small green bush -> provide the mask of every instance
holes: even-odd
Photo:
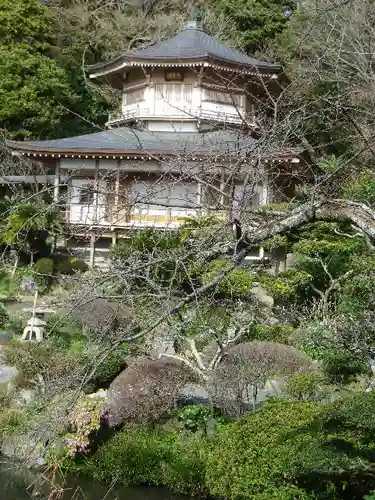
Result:
[[[239,268],[232,271],[220,281],[218,288],[218,292],[225,297],[238,298],[244,298],[249,297],[255,281],[257,281],[257,277],[246,269],[241,269]],[[211,262],[207,265],[199,279],[202,284],[207,284],[216,278],[229,264],[225,259],[218,259]]]
[[[332,383],[343,384],[349,384],[356,376],[368,373],[368,367],[366,361],[363,359],[355,356],[350,352],[343,350],[333,350],[327,350],[322,353],[322,368],[327,377]]]
[[[323,401],[328,395],[327,381],[324,375],[319,372],[305,372],[303,373],[297,373],[290,376],[287,381],[284,390],[285,395],[293,399],[301,401],[311,401],[316,402]]]
[[[275,342],[286,344],[289,344],[290,337],[291,337],[295,330],[293,327],[286,325],[281,325],[255,324],[250,330],[248,337],[249,340],[257,340]]]
[[[50,258],[41,258],[34,264],[33,269],[33,274],[35,277],[38,287],[40,291],[45,291],[50,288],[53,280],[54,270],[54,261]]]
[[[15,408],[1,408],[0,415],[0,442],[5,438],[13,433],[19,429],[22,425],[26,424],[26,418],[25,414],[22,410]]]
[[[206,405],[190,405],[183,408],[179,413],[178,417],[178,421],[181,422],[185,429],[195,432],[199,430],[205,430],[207,422],[210,417],[212,412],[210,407]]]
[[[63,254],[54,254],[53,258],[55,266],[55,273],[65,275],[71,275],[77,272],[85,272],[90,268],[83,260]]]
[[[266,291],[275,299],[292,301],[298,299],[300,292],[307,288],[313,277],[308,273],[304,271],[299,271],[294,269],[290,269],[276,276],[259,276],[259,281]]]
[[[125,345],[124,347],[119,347],[106,358],[97,368],[94,375],[93,380],[96,387],[100,388],[107,387],[110,382],[123,370],[126,368],[126,360],[128,356],[130,351],[129,347]]]
[[[76,258],[72,258],[71,260],[70,258],[70,263],[74,272],[81,272],[83,273],[88,271],[90,269],[89,268],[88,264],[84,261],[80,259]]]
[[[54,272],[54,263],[52,259],[50,258],[40,258],[34,265],[34,270],[38,273],[45,275],[47,275],[52,276]]]

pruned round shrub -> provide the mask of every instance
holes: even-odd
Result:
[[[69,260],[73,270],[73,272],[86,272],[89,270],[89,266],[88,265],[84,260],[76,258],[73,258]]]
[[[175,360],[164,358],[156,360],[140,357],[132,362],[112,383],[108,389],[107,398],[109,415],[108,419],[111,426],[116,426],[127,421],[145,423],[154,421],[176,406],[178,390],[193,379],[192,371],[185,365]]]
[[[322,353],[322,367],[323,371],[332,383],[346,384],[352,381],[356,376],[367,373],[369,369],[365,359],[356,356],[350,352],[342,349],[333,349],[331,350],[327,350]]]
[[[263,388],[268,380],[277,379],[308,368],[311,364],[311,359],[293,347],[273,342],[255,341],[235,345],[226,351],[222,361],[212,374],[208,383],[208,387],[214,402],[218,407],[231,416],[238,417],[242,416],[250,405],[256,404],[259,389]]]
[[[54,272],[54,263],[52,259],[50,258],[40,258],[34,265],[34,270],[39,273],[42,274],[52,276]]]
[[[125,344],[119,346],[102,361],[96,369],[92,381],[96,387],[102,389],[108,387],[109,383],[113,381],[126,367],[128,358],[133,349],[133,345]],[[87,355],[89,361],[92,356],[91,364],[95,363],[95,355],[98,356],[98,350],[103,349],[99,344],[94,344],[94,345]]]
[[[111,302],[105,299],[99,298],[82,300],[81,296],[71,298],[70,309],[73,317],[77,318],[87,332],[103,335],[107,335],[114,332],[120,328],[130,324],[132,320],[132,313],[131,309],[121,302]]]

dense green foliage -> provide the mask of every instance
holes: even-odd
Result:
[[[0,103],[0,126],[8,131],[14,137],[32,136],[42,138],[69,134],[90,129],[86,120],[103,119],[103,100],[96,100],[85,87],[83,76],[79,61],[67,60],[63,48],[57,45],[57,24],[52,22],[48,6],[36,0],[22,0],[14,2],[7,0],[2,0],[0,4],[0,22],[1,26],[0,41],[0,61],[2,69],[0,80]]]
[[[0,204],[0,218],[1,236],[0,241],[2,245],[14,249],[19,253],[25,253],[32,262],[31,256],[44,257],[48,255],[50,251],[47,240],[53,232],[59,232],[60,228],[60,213],[58,207],[49,203],[49,200],[44,200],[42,196],[27,196],[27,194],[22,192],[16,194],[11,197],[6,196],[1,199]]]
[[[248,49],[260,48],[266,41],[274,39],[276,35],[284,30],[289,18],[285,16],[285,11],[288,6],[291,10],[294,7],[296,2],[292,1],[287,4],[280,0],[265,1],[263,0],[219,0],[216,4],[217,11],[223,11],[225,15],[234,20],[239,31],[243,45]]]
[[[307,499],[360,499],[374,488],[375,479],[372,469],[373,459],[374,395],[358,394],[328,405],[304,402],[271,402],[262,409],[237,422],[219,423],[215,437],[210,439],[193,427],[190,432],[183,430],[177,422],[156,428],[125,428],[97,451],[91,458],[84,460],[78,459],[74,467],[103,481],[109,482],[114,478],[127,485],[151,484],[168,486],[177,491],[196,494],[205,492],[220,498],[241,499],[275,498],[284,500]]]
[[[198,495],[204,491],[204,464],[201,457],[204,451],[204,442],[198,436],[190,435],[181,438],[178,432],[144,428],[137,428],[133,430],[124,430],[118,434],[84,465],[83,470],[97,479],[107,482],[108,480],[115,479],[126,485],[152,484],[158,486],[167,485],[176,491],[187,492]]]
[[[218,435],[217,450],[221,450],[220,454],[214,449],[208,454],[207,482],[212,493],[231,498],[270,498],[278,492],[277,498],[289,499],[300,498],[358,498],[371,489],[374,478],[368,477],[366,486],[361,484],[361,476],[366,477],[367,467],[372,461],[372,448],[371,437],[373,430],[373,418],[371,414],[374,403],[374,397],[370,395],[359,395],[325,407],[310,403],[283,403],[271,404],[262,410],[233,425],[225,427]]]
[[[50,56],[51,44],[53,40],[53,31],[46,15],[45,6],[36,0],[30,0],[15,2],[8,0],[2,0],[0,4],[0,22],[1,26],[0,43],[0,62],[2,69],[0,80],[0,93],[3,97],[0,101],[0,122],[3,128],[8,130],[15,136],[19,136],[31,134],[35,136],[44,136],[57,128],[64,117],[68,117],[67,109],[77,97],[70,87],[68,77]]]

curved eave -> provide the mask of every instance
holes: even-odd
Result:
[[[36,148],[21,146],[16,143],[8,143],[9,147],[17,154],[30,157],[74,158],[80,158],[127,159],[138,159],[147,160],[163,157],[179,155],[177,151],[171,152],[165,151],[162,153],[159,151],[133,149],[115,150],[110,150],[102,149],[99,151],[84,149],[78,149],[72,150],[55,148],[53,149]]]
[[[128,68],[137,67],[194,67],[210,67],[222,71],[234,72],[249,75],[277,75],[283,71],[281,65],[263,64],[259,61],[260,65],[254,64],[242,64],[231,61],[211,57],[207,56],[192,58],[173,58],[163,57],[163,59],[130,58],[127,56],[121,56],[117,59],[93,66],[88,68],[89,73],[89,77],[93,79],[120,72]]]
[[[174,157],[181,158],[181,152],[175,151],[155,151],[149,150],[145,151],[139,150],[100,150],[102,151],[76,150],[72,151],[60,149],[51,150],[39,148],[28,148],[15,142],[9,141],[8,146],[17,154],[24,156],[41,160],[49,158],[59,159],[63,158],[84,159],[106,159],[129,160],[138,160],[142,161],[155,160],[161,160]],[[187,161],[198,161],[206,159],[207,156],[214,157],[216,161],[226,162],[229,156],[237,156],[242,151],[220,151],[214,152],[210,151],[206,153],[197,151],[189,153],[184,152]],[[265,162],[280,163],[286,162],[291,163],[300,163],[299,159],[300,151],[295,151],[276,154],[269,154],[264,157]]]

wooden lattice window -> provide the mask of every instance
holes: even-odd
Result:
[[[93,185],[83,185],[78,188],[78,203],[82,205],[90,205],[93,203],[95,190]]]
[[[234,105],[238,107],[242,106],[242,95],[238,94],[234,94],[229,92],[224,92],[212,89],[204,89],[204,98],[205,100],[223,104],[229,104]]]
[[[126,104],[134,104],[140,102],[145,99],[144,98],[144,94],[145,90],[146,89],[142,88],[141,89],[137,89],[130,91],[125,94],[125,100]]]
[[[160,100],[164,100],[167,102],[185,101],[191,103],[192,99],[192,84],[157,84],[156,87],[156,98]]]

